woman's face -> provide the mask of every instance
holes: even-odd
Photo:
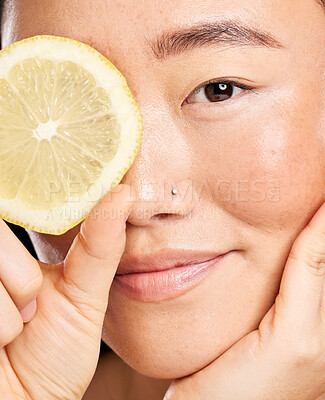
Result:
[[[209,364],[244,335],[257,328],[260,321],[275,300],[286,259],[293,241],[325,199],[324,171],[325,161],[325,14],[316,0],[163,0],[98,0],[84,1],[81,8],[79,0],[12,0],[8,5],[2,33],[4,46],[23,38],[40,34],[50,34],[68,37],[90,44],[112,61],[126,78],[144,118],[142,143],[135,162],[121,181],[131,185],[137,197],[128,221],[126,248],[122,257],[152,253],[169,248],[223,253],[233,249],[220,268],[215,269],[196,287],[173,299],[150,302],[131,300],[112,285],[102,339],[132,367],[146,375],[161,378],[175,378],[190,374]],[[59,237],[29,232],[41,260],[49,262],[61,262],[80,226]],[[253,89],[249,90],[227,84],[208,84],[193,94],[193,90],[213,79],[230,80]],[[198,36],[187,34],[195,24],[211,30]],[[218,28],[227,21],[230,26],[223,29],[223,35]],[[224,102],[216,96],[218,87],[224,97]],[[178,189],[177,197],[169,194],[173,187]],[[253,34],[254,30],[264,31],[265,35]],[[153,45],[159,38],[168,42]]]

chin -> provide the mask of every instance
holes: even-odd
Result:
[[[216,359],[226,350],[224,345],[214,349],[209,348],[208,353],[189,348],[186,346],[176,348],[171,344],[166,343],[164,348],[160,349],[152,349],[147,346],[142,346],[142,349],[136,349],[130,350],[129,345],[125,343],[116,346],[108,337],[103,339],[121,359],[133,369],[142,374],[149,377],[159,379],[175,379],[184,377],[192,374],[202,369]]]
[[[158,306],[153,304],[144,306],[138,303],[123,304],[121,300],[115,303],[113,292],[104,322],[102,337],[109,347],[127,364],[133,369],[146,376],[161,379],[176,379],[190,375],[200,370],[215,360],[242,337],[258,327],[261,315],[265,310],[259,312],[252,306],[246,314],[241,308],[239,316],[235,311],[229,313],[224,302],[219,301],[212,305],[213,309],[201,300],[191,301],[187,299],[169,305],[162,303]],[[226,309],[222,310],[223,305]]]
[[[132,312],[126,315],[116,310],[112,313],[106,313],[102,334],[102,339],[125,363],[138,372],[149,377],[160,379],[175,379],[189,375],[203,368],[219,356],[237,340],[226,334],[218,336],[212,334],[213,325],[209,327],[192,313],[193,320],[186,322],[189,314],[180,306],[180,318],[173,313],[152,310],[151,314],[146,314],[148,318],[139,314],[140,310],[135,307],[131,308]]]

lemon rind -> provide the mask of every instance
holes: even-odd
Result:
[[[142,116],[124,77],[116,67],[98,51],[84,43],[72,39],[50,35],[39,35],[13,43],[0,51],[0,78],[7,79],[7,75],[12,66],[26,58],[39,57],[53,61],[72,61],[87,69],[95,78],[98,86],[106,90],[109,94],[111,100],[112,110],[121,126],[121,143],[115,156],[105,167],[101,176],[96,182],[96,186],[100,186],[101,192],[93,201],[89,199],[89,193],[80,196],[79,201],[69,201],[62,206],[48,210],[32,210],[16,199],[0,199],[0,217],[24,228],[47,234],[60,235],[77,225],[86,218],[91,209],[107,192],[120,183],[123,177],[132,164],[138,152],[141,141],[143,122]],[[123,169],[118,170],[118,165],[125,165]],[[94,55],[100,62],[94,63]],[[36,47],[34,41],[39,41]],[[53,41],[59,45],[53,46]],[[52,41],[51,46],[47,41]],[[53,51],[58,47],[58,52]],[[33,223],[26,221],[38,221]],[[93,54],[90,58],[89,53]],[[58,217],[62,215],[63,219]]]

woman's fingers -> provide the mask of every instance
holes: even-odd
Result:
[[[1,239],[0,244],[0,280],[5,287],[18,309],[20,310],[24,308],[32,301],[36,298],[41,288],[43,280],[43,275],[38,262],[32,257],[28,251],[17,238],[3,220],[0,220],[0,235]]]
[[[305,228],[296,239],[292,247],[284,270],[279,293],[276,304],[276,315],[288,324],[295,323],[293,329],[305,335],[308,330],[312,333],[313,329],[318,328],[320,319],[325,317],[323,308],[324,295],[323,291],[325,275],[325,203],[323,203]]]
[[[5,346],[12,341],[20,334],[23,329],[23,321],[21,316],[19,312],[5,288],[0,281],[0,349]]]
[[[70,249],[64,262],[64,279],[63,290],[72,303],[87,309],[92,307],[97,309],[104,313],[106,310],[108,298],[109,290],[122,254],[125,246],[125,220],[131,208],[131,195],[130,186],[121,184],[116,187],[105,196],[91,211],[81,226],[80,232],[75,239]]]

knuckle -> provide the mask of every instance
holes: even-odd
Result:
[[[9,316],[5,321],[1,321],[0,328],[0,347],[8,344],[14,340],[22,331],[24,326],[23,321],[19,313],[17,311],[17,316],[13,315],[10,315],[10,319]]]
[[[325,272],[325,254],[314,250],[312,253],[307,256],[306,261],[307,266],[313,271],[313,273],[321,275]]]
[[[325,240],[320,240],[319,235],[311,234],[300,237],[300,240],[294,242],[289,255],[290,259],[304,264],[307,267],[316,275],[320,275],[324,274],[325,270]]]
[[[17,280],[16,288],[15,288],[20,298],[27,299],[28,299],[35,296],[39,291],[42,285],[43,281],[43,275],[41,271],[36,269],[37,270],[30,273],[28,277],[24,277],[24,279]]]

